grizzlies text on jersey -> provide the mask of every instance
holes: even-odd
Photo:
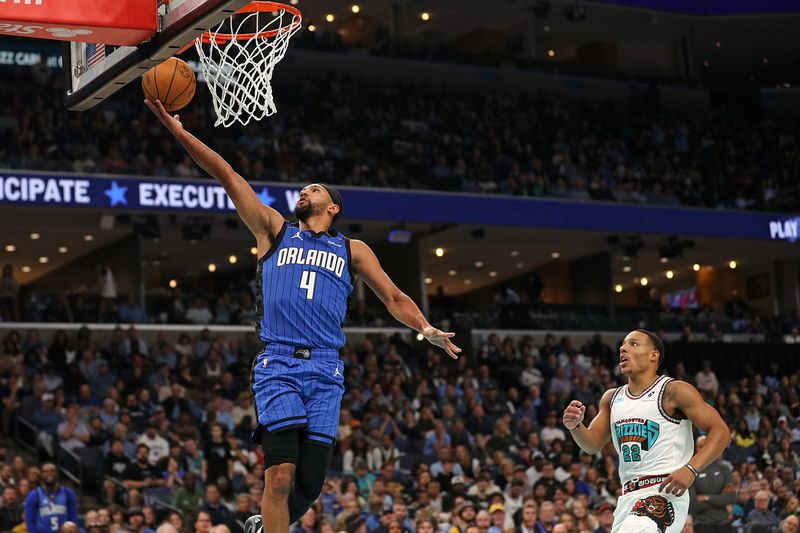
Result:
[[[262,341],[312,349],[340,349],[344,344],[345,338],[342,326],[347,310],[354,279],[351,268],[350,245],[349,239],[336,232],[329,234],[302,230],[295,224],[284,223],[270,251],[258,261],[257,284],[257,306],[258,319],[256,327]]]

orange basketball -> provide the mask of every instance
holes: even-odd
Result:
[[[175,57],[171,57],[162,63],[152,68],[145,73],[142,79],[142,87],[147,99],[153,102],[160,100],[167,112],[174,112],[186,106],[192,99],[196,90],[196,79],[194,73],[187,63]]]

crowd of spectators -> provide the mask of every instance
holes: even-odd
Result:
[[[512,533],[608,533],[620,488],[616,456],[610,443],[596,457],[580,452],[559,421],[565,402],[573,398],[586,402],[589,420],[603,391],[622,383],[613,348],[598,336],[580,348],[550,336],[540,345],[528,337],[514,339],[491,335],[470,355],[453,362],[431,347],[421,354],[399,337],[373,336],[342,349],[346,381],[333,465],[319,500],[297,526],[296,533]],[[134,328],[115,330],[108,342],[98,343],[88,327],[42,339],[36,330],[8,333],[0,363],[3,435],[12,435],[16,416],[34,425],[33,437],[44,454],[63,460],[67,452],[86,458],[83,489],[99,503],[80,509],[84,526],[96,533],[147,533],[165,520],[181,530],[205,533],[213,526],[240,533],[244,518],[258,511],[263,483],[262,451],[250,442],[254,416],[248,386],[251,361],[262,347],[253,333],[240,337],[203,331],[196,336],[160,334],[149,344]],[[731,476],[726,491],[736,495],[736,501],[723,509],[726,523],[735,525],[793,523],[800,510],[799,370],[773,366],[763,373],[729,368],[719,378],[709,364],[692,376],[679,364],[669,368],[673,376],[694,383],[732,428],[733,437],[722,463]],[[18,504],[39,481],[39,469],[5,448],[0,450],[1,519],[19,520]],[[3,521],[0,532],[12,528]]]
[[[212,109],[203,90],[181,114],[183,124],[223,154],[247,179],[293,182],[323,181],[347,185],[430,189],[557,198],[748,209],[796,211],[800,205],[796,186],[798,145],[796,122],[770,117],[753,118],[726,108],[703,117],[670,112],[660,108],[656,90],[641,108],[628,111],[553,95],[490,91],[450,86],[367,80],[332,74],[307,73],[302,80],[283,75],[275,79],[279,114],[265,121],[243,128],[213,129]],[[23,68],[4,71],[0,88],[8,96],[0,104],[0,168],[96,172],[198,178],[201,172],[143,105],[138,87],[129,87],[94,109],[75,114],[56,104],[63,94],[62,77],[48,70]]]

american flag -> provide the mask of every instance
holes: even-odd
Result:
[[[101,60],[105,57],[105,45],[103,44],[88,43],[86,46],[86,63],[87,69],[93,65]]]

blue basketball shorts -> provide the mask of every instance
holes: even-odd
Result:
[[[254,439],[264,430],[273,433],[294,429],[303,429],[304,438],[324,444],[334,444],[339,420],[341,400],[344,392],[344,364],[339,358],[338,350],[308,350],[273,343],[266,346],[264,351],[254,361],[251,377],[251,385],[257,421]]]

